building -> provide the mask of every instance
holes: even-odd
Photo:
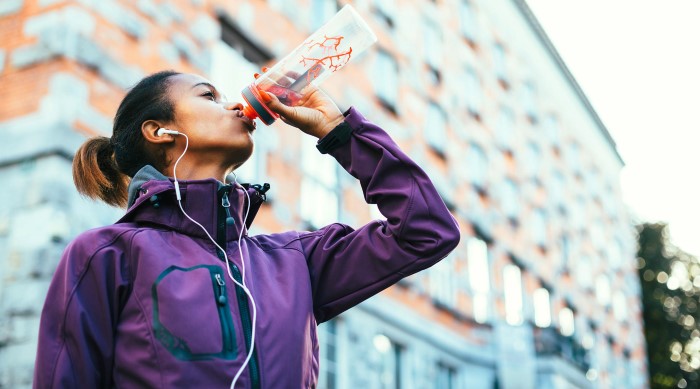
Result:
[[[411,277],[330,322],[319,326],[322,357],[319,388],[641,388],[647,386],[644,344],[636,270],[634,232],[620,194],[619,173],[624,165],[607,131],[523,0],[359,0],[350,2],[364,16],[379,38],[376,45],[323,85],[343,109],[353,105],[387,129],[398,143],[429,172],[460,223],[464,238],[456,251],[436,266]],[[256,70],[284,56],[348,1],[312,0],[137,0],[3,0],[0,5],[0,180],[3,184],[0,225],[0,387],[28,387],[31,382],[39,314],[52,272],[66,243],[86,228],[115,222],[122,211],[84,200],[72,189],[71,155],[86,136],[111,133],[111,118],[126,88],[148,73],[167,68],[205,74],[235,99]],[[312,141],[278,124],[257,130],[257,148],[251,161],[238,173],[243,181],[271,182],[270,202],[261,209],[253,233],[308,228],[338,220],[355,226],[382,215],[364,203],[357,184],[330,159],[316,153]]]

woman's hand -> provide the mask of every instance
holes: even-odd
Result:
[[[340,110],[330,97],[318,88],[311,86],[307,86],[302,92],[302,97],[299,101],[296,106],[288,106],[279,101],[277,97],[271,93],[265,93],[270,99],[266,104],[271,110],[280,115],[281,119],[286,123],[298,128],[308,134],[318,138],[322,138],[343,121],[344,117]]]

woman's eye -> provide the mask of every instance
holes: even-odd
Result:
[[[215,101],[216,99],[216,98],[213,92],[209,91],[205,93],[201,96],[209,98],[210,100]]]

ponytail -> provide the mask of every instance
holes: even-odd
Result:
[[[110,205],[118,207],[126,207],[128,197],[127,190],[129,179],[126,175],[120,172],[114,158],[114,148],[109,138],[99,136],[88,139],[76,152],[73,163],[73,179],[78,192],[87,197],[101,200]]]
[[[113,133],[111,138],[100,136],[88,139],[76,152],[73,163],[73,179],[78,192],[89,198],[102,200],[109,205],[126,208],[128,200],[128,185],[131,178],[145,165],[150,165],[161,171],[166,165],[165,154],[151,151],[141,133],[141,125],[147,120],[173,121],[174,117],[174,107],[168,96],[169,78],[180,73],[172,71],[163,71],[147,76],[130,89],[120,104],[114,117]]]

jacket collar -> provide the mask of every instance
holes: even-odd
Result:
[[[237,184],[225,185],[212,178],[201,180],[179,180],[182,207],[189,216],[203,226],[213,239],[217,239],[219,225],[226,222],[222,196],[228,197],[229,213],[234,221],[233,225],[226,225],[227,240],[234,240],[238,238],[249,199],[245,196],[246,191],[251,201],[245,226],[250,227],[254,218],[265,199],[265,189],[257,189],[246,184],[242,186]],[[144,166],[133,178],[129,186],[129,207],[126,213],[117,223],[133,222],[160,226],[194,236],[206,238],[204,231],[183,214],[176,199],[173,179],[165,176],[151,166]]]

